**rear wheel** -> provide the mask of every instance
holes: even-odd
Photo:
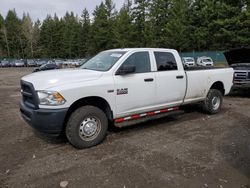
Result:
[[[203,109],[206,113],[211,114],[215,114],[219,112],[221,108],[223,99],[222,93],[219,90],[215,89],[210,89],[210,90],[207,95],[206,99],[203,103]]]
[[[72,113],[66,126],[66,134],[67,138],[71,144],[75,147],[80,149],[94,146],[100,143],[105,139],[107,131],[108,125],[108,121],[106,116],[104,112],[100,109],[94,106],[84,106],[79,108]]]

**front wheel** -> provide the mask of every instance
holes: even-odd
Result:
[[[221,108],[223,99],[222,93],[219,90],[215,89],[210,89],[207,95],[206,99],[203,103],[203,109],[206,113],[211,114],[215,114],[219,112]]]
[[[91,147],[96,145],[100,143],[105,139],[108,127],[108,121],[106,116],[104,112],[100,109],[94,106],[83,106],[74,111],[71,115],[67,123],[66,128],[66,135],[69,142],[75,147],[79,149],[81,149]]]

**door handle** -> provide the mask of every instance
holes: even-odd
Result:
[[[183,75],[180,75],[176,76],[176,79],[183,79],[185,77]]]
[[[146,82],[153,82],[155,80],[152,78],[147,78],[143,80]]]

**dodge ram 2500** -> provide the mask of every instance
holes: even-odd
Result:
[[[23,98],[20,105],[21,114],[24,120],[33,127],[45,133],[56,134],[65,133],[70,143],[77,148],[84,148],[93,146],[98,144],[104,140],[106,136],[108,126],[113,124],[118,127],[122,127],[141,122],[150,119],[160,117],[177,110],[180,106],[191,103],[201,102],[205,112],[212,114],[219,112],[221,108],[223,96],[229,93],[232,85],[233,75],[233,68],[194,67],[190,67],[185,70],[183,66],[181,58],[176,50],[168,49],[136,48],[134,49],[117,49],[101,52],[77,69],[56,70],[34,73],[26,76],[21,79],[21,91]]]

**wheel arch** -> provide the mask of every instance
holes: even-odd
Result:
[[[219,90],[222,94],[224,97],[225,93],[225,89],[224,85],[222,81],[218,81],[214,82],[211,86],[210,89],[215,89]]]
[[[77,109],[82,106],[89,105],[91,105],[99,108],[106,114],[109,121],[113,121],[113,112],[108,102],[104,98],[97,96],[92,96],[90,97],[86,97],[79,99],[72,104],[71,105],[68,110],[64,121],[64,127],[65,127],[68,120],[71,114]]]

